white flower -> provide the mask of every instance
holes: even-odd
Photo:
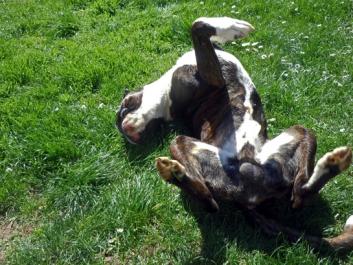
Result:
[[[116,231],[117,233],[121,233],[125,230],[122,228],[117,228]]]
[[[100,103],[98,107],[100,109],[101,109],[105,106],[104,103]]]
[[[7,167],[5,171],[8,173],[13,171],[13,169],[9,167]]]
[[[81,109],[84,110],[88,109],[87,108],[87,106],[83,104],[82,106],[81,104]]]
[[[350,77],[350,75],[343,75],[342,78],[343,81],[348,81]]]
[[[339,131],[342,133],[345,132],[345,128],[341,128]]]
[[[244,42],[246,43],[242,43],[241,46],[244,47],[251,45],[250,44],[250,42]]]
[[[339,87],[342,87],[344,85],[342,84],[336,80],[335,79],[333,83]]]

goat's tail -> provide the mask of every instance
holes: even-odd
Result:
[[[348,251],[353,249],[353,214],[347,220],[342,233],[335,237],[330,238],[326,238],[318,236],[306,235],[302,232],[298,230],[281,225],[276,220],[270,219],[259,213],[255,210],[250,210],[250,215],[263,230],[267,234],[273,236],[277,235],[282,234],[286,237],[292,242],[296,242],[301,239],[305,240],[313,247],[317,249],[323,247],[327,247],[335,251]]]

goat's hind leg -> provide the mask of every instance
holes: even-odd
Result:
[[[246,37],[253,28],[248,22],[221,16],[220,18],[200,18],[195,21],[192,26],[192,38],[196,56],[197,66],[201,78],[211,86],[221,88],[225,86],[225,81],[222,75],[221,66],[211,41],[211,39],[221,42],[225,42],[233,40],[236,38]]]
[[[156,167],[161,177],[167,182],[175,185],[202,203],[208,211],[213,212],[218,210],[218,205],[206,184],[205,180],[200,171],[200,160],[194,155],[194,143],[198,140],[185,136],[178,136],[173,142],[170,147],[172,155],[176,160],[165,157],[156,158]]]

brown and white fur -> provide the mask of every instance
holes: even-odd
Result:
[[[226,17],[220,18],[199,18],[193,23],[191,31],[194,49],[181,57],[174,66],[159,79],[152,83],[144,86],[140,91],[131,93],[125,96],[117,113],[117,127],[130,143],[141,143],[146,132],[153,130],[153,123],[158,120],[170,121],[182,118],[192,131],[192,136],[178,136],[170,145],[172,158],[162,157],[156,159],[157,170],[164,180],[177,186],[199,201],[210,211],[219,210],[218,201],[231,201],[249,210],[256,221],[270,234],[277,234],[281,232],[296,240],[301,236],[299,232],[281,225],[256,212],[256,206],[271,198],[287,198],[284,196],[291,193],[292,207],[297,208],[302,206],[304,200],[316,193],[332,178],[348,168],[352,160],[352,150],[347,147],[339,147],[324,155],[315,165],[316,139],[311,131],[299,125],[288,128],[278,136],[272,139],[267,138],[267,125],[260,98],[249,75],[236,57],[215,47],[212,41],[225,42],[247,36],[254,28],[247,22]],[[324,244],[336,249],[353,249],[353,216],[349,216],[343,234],[333,238],[324,238],[309,236],[304,237],[315,247]]]

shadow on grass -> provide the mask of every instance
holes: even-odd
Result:
[[[196,256],[185,261],[184,264],[222,264],[228,260],[228,247],[234,245],[241,251],[249,252],[255,250],[261,251],[272,257],[277,255],[276,253],[280,246],[290,246],[290,243],[286,240],[284,236],[272,237],[265,235],[257,225],[241,210],[236,205],[229,203],[219,203],[220,209],[218,213],[211,214],[204,211],[197,202],[192,199],[188,194],[182,192],[182,200],[186,211],[193,215],[196,220],[202,236],[202,241],[201,252]],[[304,232],[309,235],[314,235],[318,236],[322,235],[324,228],[334,224],[335,220],[330,206],[327,202],[319,196],[315,196],[303,208],[298,210],[292,209],[289,203],[290,198],[285,198],[281,201],[275,200],[262,205],[259,211],[263,213],[268,217],[275,220],[284,225]],[[151,137],[141,145],[132,145],[125,141],[125,147],[129,160],[139,164],[143,165],[143,159],[170,140],[165,136],[171,133],[188,135],[189,131],[180,124],[161,124]],[[345,259],[345,255],[338,256],[338,254],[326,249],[316,250],[316,254],[322,257],[329,257],[332,264],[338,264]],[[278,253],[279,256],[283,254]]]
[[[201,251],[198,256],[185,261],[184,264],[222,264],[228,260],[227,250],[229,246],[234,245],[241,251],[250,252],[248,251],[257,250],[272,256],[278,250],[280,245],[287,246],[291,244],[282,236],[274,237],[270,237],[263,233],[257,225],[242,211],[234,205],[227,203],[220,204],[220,212],[213,214],[208,213],[201,209],[197,202],[193,201],[190,196],[182,192],[182,199],[185,209],[195,217],[202,236],[202,242]],[[267,203],[259,208],[259,211],[265,213],[269,217],[280,222],[280,223],[307,233],[307,234],[320,236],[324,228],[335,223],[334,217],[328,202],[318,196],[313,198],[311,202],[303,208],[299,210],[293,210],[288,203],[275,201]],[[345,259],[345,255],[338,256],[338,254],[326,249],[321,249],[316,251],[317,255],[330,258],[332,264],[339,264],[340,260]]]
[[[160,147],[165,145],[165,143],[169,145],[170,137],[165,137],[170,134],[183,135],[190,135],[190,132],[188,128],[180,122],[175,122],[174,120],[173,124],[168,124],[160,122],[154,125],[154,129],[149,131],[154,132],[144,135],[144,140],[141,144],[137,145],[131,144],[124,138],[125,148],[129,161],[134,161],[135,163],[140,161],[149,155]]]

